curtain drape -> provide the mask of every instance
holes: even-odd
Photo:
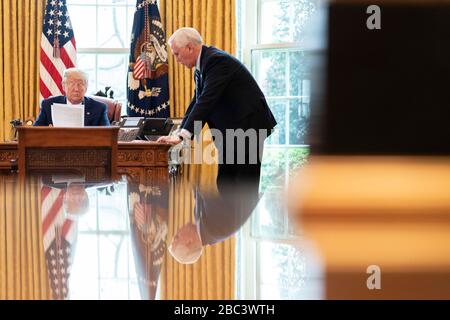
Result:
[[[39,110],[39,66],[40,40],[42,29],[42,23],[45,0],[2,0],[0,6],[0,141],[10,139],[10,120],[15,119],[25,119],[36,114]]]
[[[51,293],[46,266],[41,227],[40,202],[40,186],[38,178],[32,178],[26,181],[12,177],[0,176],[0,300],[9,299],[51,299]]]

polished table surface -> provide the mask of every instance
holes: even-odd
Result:
[[[232,198],[220,199],[215,183],[216,167],[208,165],[184,165],[177,176],[161,175],[159,179],[135,179],[132,170],[115,181],[85,181],[72,172],[27,176],[25,180],[5,169],[0,177],[0,299],[213,299],[320,298],[320,287],[309,289],[307,280],[313,276],[316,285],[316,270],[305,261],[306,244],[297,244],[292,230],[279,228],[287,222],[283,204],[283,187],[263,187],[268,189],[257,205],[253,204],[244,212],[237,209],[248,205],[249,193],[244,187],[233,186]],[[185,265],[176,261],[168,251],[168,247],[177,230],[184,225],[197,221],[195,213],[203,215],[200,221],[207,241],[200,259],[193,264]],[[69,182],[73,185],[82,185],[89,198],[87,211],[80,214],[71,213],[65,208]],[[273,172],[262,180],[271,180]]]

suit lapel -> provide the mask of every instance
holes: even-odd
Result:
[[[92,115],[92,113],[90,109],[89,108],[89,101],[85,96],[83,102],[83,103],[85,110],[85,116],[84,120],[85,122],[85,126],[89,125],[89,121]]]

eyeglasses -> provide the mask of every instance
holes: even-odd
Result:
[[[83,81],[66,81],[65,83],[69,88],[80,87],[82,87],[80,88],[86,87],[86,83]]]

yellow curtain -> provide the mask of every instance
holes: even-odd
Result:
[[[229,300],[235,298],[235,241],[234,237],[219,244],[205,247],[202,257],[193,265],[183,265],[176,262],[170,255],[166,253],[161,275],[161,299],[200,299],[204,300],[221,299]],[[193,221],[194,202],[193,185],[197,185],[202,189],[208,189],[215,188],[215,179],[217,166],[195,165],[189,165],[184,167],[181,180],[171,183],[169,209],[170,214],[168,240],[169,242],[178,228],[189,222]]]
[[[0,129],[0,141],[10,139],[10,120],[19,118],[23,120],[28,117],[36,114],[39,109],[39,63],[40,39],[45,0],[2,0],[0,6]]]
[[[40,185],[37,178],[32,178],[26,181],[18,179],[12,176],[0,176],[0,183],[0,299],[51,299],[51,293],[46,266],[41,227],[40,202]]]
[[[235,0],[160,0],[160,10],[162,22],[165,29],[167,40],[179,27],[194,27],[200,32],[206,45],[212,45],[226,51],[231,54],[235,54],[236,50],[236,15]],[[169,80],[171,107],[171,117],[183,117],[187,107],[192,97],[195,85],[193,78],[193,70],[190,70],[176,62],[170,53],[169,62]]]

